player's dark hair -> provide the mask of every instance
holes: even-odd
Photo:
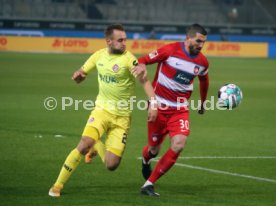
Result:
[[[120,24],[111,24],[113,25],[109,25],[105,30],[104,33],[106,38],[110,38],[112,35],[114,30],[125,31],[124,27]]]
[[[196,36],[196,33],[199,33],[203,35],[207,35],[207,31],[200,25],[198,24],[194,24],[189,26],[186,28],[186,35],[192,37]]]

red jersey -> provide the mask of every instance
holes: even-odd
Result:
[[[199,80],[202,82],[207,79],[207,85],[203,83],[200,87],[201,93],[201,97],[202,101],[205,101],[207,95],[208,85],[208,68],[209,64],[207,58],[201,53],[195,56],[191,56],[185,49],[185,45],[184,42],[178,42],[174,43],[168,44],[149,54],[140,58],[138,63],[147,64],[159,63],[156,72],[155,77],[152,84],[155,91],[157,102],[161,104],[171,107],[180,107],[179,102],[182,106],[189,105],[187,101],[190,97],[192,93],[193,89],[193,82],[195,77],[200,76]]]

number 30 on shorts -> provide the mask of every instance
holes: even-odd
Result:
[[[189,122],[190,121],[181,119],[179,120],[180,126],[180,128],[183,130],[189,130]]]

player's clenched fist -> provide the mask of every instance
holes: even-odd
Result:
[[[80,70],[82,69],[78,70],[75,72],[74,73],[72,77],[72,80],[76,81],[76,83],[79,83],[83,81],[86,77],[86,73],[82,70]]]

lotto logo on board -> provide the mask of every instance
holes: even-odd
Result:
[[[55,39],[52,44],[52,47],[71,47],[84,48],[88,47],[88,43],[89,44],[87,40],[77,39]]]
[[[208,47],[207,48],[208,51],[240,51],[240,45],[236,43],[223,43],[217,44],[213,43],[209,43]]]
[[[7,41],[8,43],[7,38],[3,37],[1,38],[0,39],[0,45],[3,46],[7,45]]]
[[[152,51],[153,50],[155,50],[159,48],[164,45],[165,45],[165,42],[155,41],[144,41],[140,40],[142,41],[133,41],[132,46],[131,44],[131,49],[148,49]]]

